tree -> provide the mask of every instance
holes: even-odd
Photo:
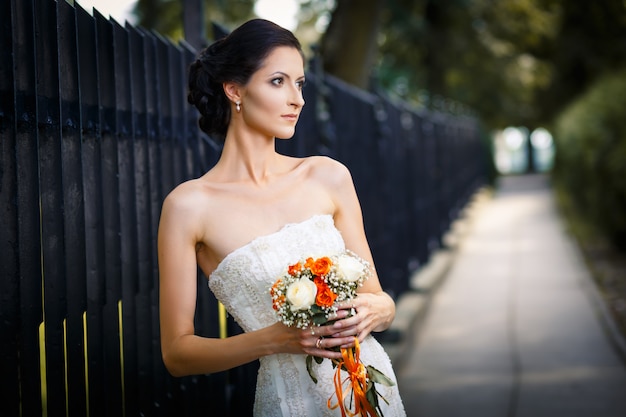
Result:
[[[398,90],[397,75],[401,75],[399,86],[401,91],[429,106],[437,106],[437,97],[445,97],[464,104],[476,110],[489,125],[504,125],[513,118],[528,118],[533,109],[531,97],[532,84],[541,80],[540,74],[543,69],[540,62],[529,55],[521,53],[517,46],[525,32],[518,30],[515,21],[528,22],[526,13],[536,10],[529,5],[513,14],[514,2],[492,2],[481,0],[426,0],[420,1],[396,0],[391,3],[383,28],[384,41],[381,45],[381,81],[388,89]],[[517,39],[500,38],[497,33],[500,26],[513,29]],[[537,36],[545,25],[538,23],[533,36],[543,41],[545,35]],[[539,20],[530,19],[535,22],[548,21],[545,15]]]
[[[546,58],[552,63],[554,76],[544,89],[538,91],[536,99],[545,115],[552,119],[563,107],[563,103],[569,103],[584,93],[591,84],[602,76],[626,65],[626,8],[622,0],[604,0],[600,2],[559,2],[560,13],[558,30],[555,41]]]
[[[184,39],[183,24],[183,0],[138,0],[134,10],[138,20],[138,25],[148,29],[154,30],[176,41]],[[219,0],[203,0],[205,28],[210,29],[212,21],[224,26],[236,25],[253,17],[254,0],[239,0],[235,1]],[[209,31],[208,36],[213,39],[213,35]]]
[[[468,105],[479,113],[488,126],[495,128],[510,125],[536,126],[550,123],[554,116],[603,72],[626,64],[626,11],[621,0],[608,0],[600,2],[571,2],[563,0],[512,0],[504,2],[485,0],[390,0],[388,4],[381,32],[379,78],[384,86],[414,99],[424,101],[422,97],[443,96]],[[432,99],[425,105],[434,105]]]
[[[369,89],[371,69],[376,61],[378,49],[377,40],[379,32],[384,0],[337,0],[337,5],[332,14],[332,18],[328,27],[321,40],[320,50],[323,63],[323,67],[325,71],[338,77],[351,84],[363,89]]]
[[[311,27],[320,21],[320,16],[330,15],[329,23],[319,42],[319,49],[325,71],[363,89],[369,89],[373,75],[382,88],[422,105],[454,111],[473,109],[491,129],[511,125],[523,125],[531,128],[549,124],[556,115],[603,73],[626,64],[626,10],[622,0],[604,0],[600,2],[575,2],[564,0],[511,0],[500,2],[489,0],[337,0],[333,10],[333,0],[299,0],[301,7],[301,24],[296,32],[305,44],[319,41]],[[137,9],[140,25],[160,32],[175,40],[183,38],[180,0],[138,0]],[[236,25],[253,16],[254,0],[204,0],[206,28],[212,21],[228,27]]]

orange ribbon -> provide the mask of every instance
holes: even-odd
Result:
[[[359,416],[364,417],[369,416],[376,417],[377,413],[369,402],[366,397],[367,387],[367,371],[364,365],[360,361],[360,346],[357,338],[355,336],[355,344],[354,348],[341,348],[342,359],[335,361],[337,366],[334,378],[335,392],[327,402],[328,408],[333,410],[339,407],[343,417],[350,417]],[[346,409],[345,399],[349,398],[350,392],[352,392],[354,403],[354,411],[351,411],[349,405]],[[341,370],[343,366],[347,370],[348,375],[342,382],[341,377]],[[335,395],[338,401],[332,405],[332,400]]]

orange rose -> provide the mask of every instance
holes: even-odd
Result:
[[[285,295],[280,295],[273,303],[273,309],[277,311],[281,306],[285,303],[286,299]]]
[[[319,275],[317,276],[328,274],[332,265],[332,261],[327,257],[324,257],[317,259],[314,263],[311,269],[311,270],[314,275]]]
[[[331,307],[337,297],[337,296],[323,280],[323,279],[317,277],[313,280],[317,288],[316,304],[321,307]]]
[[[289,275],[294,276],[296,276],[298,272],[300,272],[302,269],[302,264],[299,262],[297,263],[288,267],[288,271]]]
[[[278,290],[278,287],[282,285],[282,280],[278,279],[272,286],[270,290],[270,293],[273,299],[273,304],[272,306],[274,310],[278,310],[280,306],[282,306],[285,302],[285,297],[284,295],[280,295],[277,299],[274,299]]]
[[[279,286],[283,285],[282,284],[282,280],[280,279],[278,279],[272,286],[270,290],[270,294],[273,296],[277,290]]]
[[[307,258],[305,262],[304,267],[311,270],[314,268],[315,261],[313,258],[309,257],[310,258]]]
[[[315,277],[313,281],[317,288],[319,294],[320,291],[324,291],[325,288],[328,287],[328,286],[325,281],[321,278],[319,277]]]

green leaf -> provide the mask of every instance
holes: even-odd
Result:
[[[320,313],[317,313],[312,316],[312,320],[314,324],[319,326],[325,324],[328,320],[324,312]]]
[[[309,375],[314,383],[317,384],[318,381],[312,367],[312,361],[314,357],[311,355],[307,355],[306,360],[306,367]],[[317,357],[315,357],[316,363],[317,361]]]
[[[368,375],[371,380],[376,383],[380,383],[386,386],[394,386],[395,384],[393,380],[392,380],[383,373],[372,366],[368,365],[367,367]]]
[[[379,412],[380,408],[378,402],[378,394],[372,382],[370,382],[366,391],[366,398],[368,402],[376,412],[377,416],[377,417],[381,417],[380,413]]]
[[[316,314],[323,313],[323,309],[319,306],[317,304],[313,304],[310,308],[310,311],[314,314]]]

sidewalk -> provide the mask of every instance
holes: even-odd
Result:
[[[481,191],[469,206],[463,219],[456,223],[449,237],[449,250],[438,253],[424,270],[412,278],[414,291],[398,299],[398,313],[393,326],[404,336],[399,343],[385,345],[393,361],[409,417],[626,417],[626,344],[610,319],[576,247],[565,232],[558,215],[545,176],[504,177],[493,195]]]

